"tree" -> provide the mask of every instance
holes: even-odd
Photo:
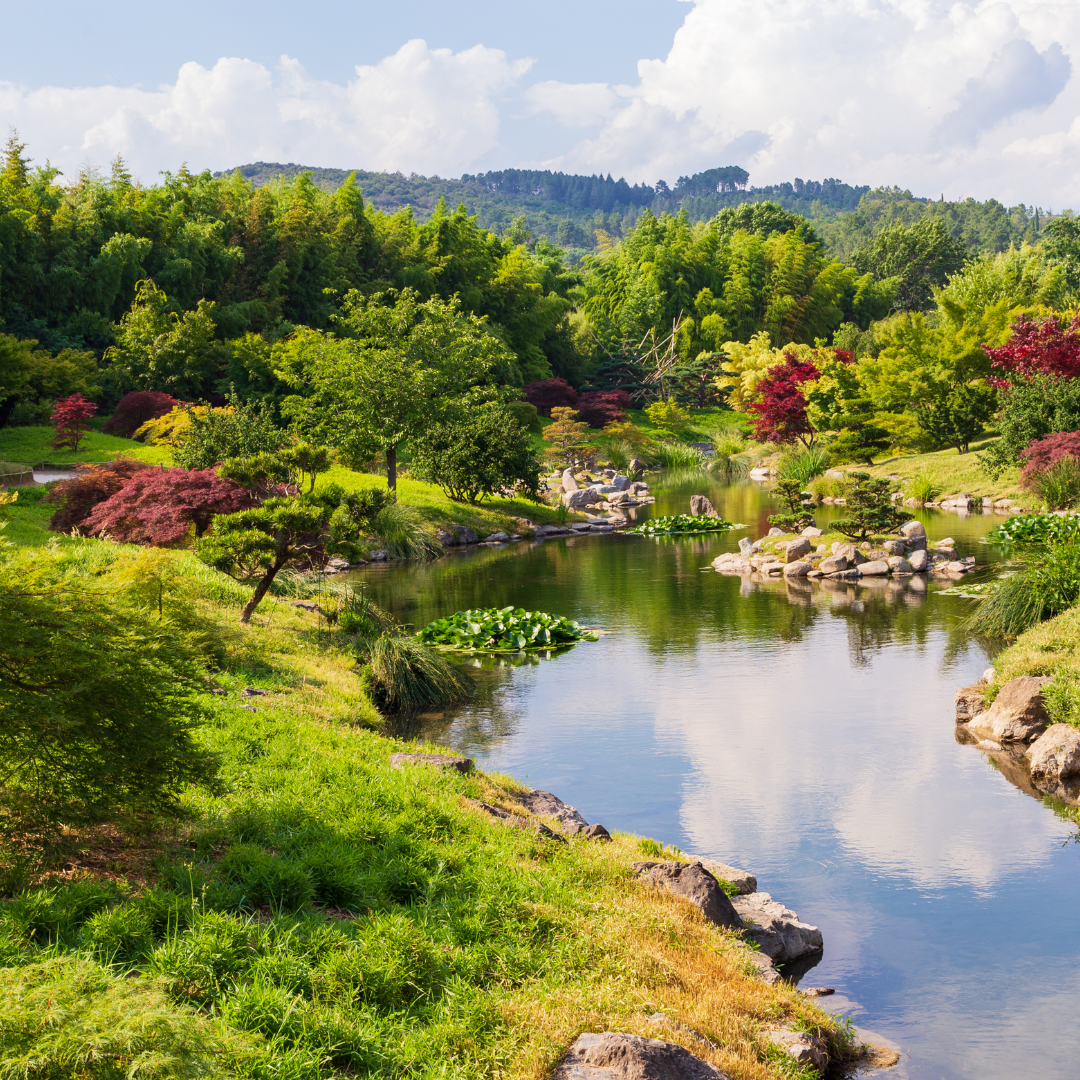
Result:
[[[521,430],[507,411],[498,405],[467,411],[455,419],[438,422],[411,442],[414,455],[412,473],[416,478],[437,483],[451,500],[476,504],[488,496],[514,490],[535,501],[539,501],[539,477],[540,463],[532,449],[528,435]]]
[[[152,468],[147,463],[125,456],[118,456],[108,463],[79,466],[77,475],[70,479],[60,481],[52,485],[42,501],[48,504],[59,504],[59,508],[53,513],[48,526],[50,530],[67,533],[74,529],[80,529],[95,507],[115,494],[137,473]]]
[[[778,443],[782,445],[799,441],[809,448],[813,443],[816,433],[807,416],[807,402],[801,388],[804,384],[816,380],[820,373],[813,363],[801,360],[791,351],[783,353],[783,362],[772,369],[757,384],[758,400],[751,405],[749,411],[755,415],[752,420],[755,436],[758,440]]]
[[[1080,431],[1058,433],[1033,441],[1023,451],[1024,465],[1021,471],[1020,482],[1023,488],[1032,489],[1037,478],[1061,460],[1068,458],[1080,463]]]
[[[625,390],[616,389],[614,390],[588,391],[579,397],[576,409],[579,418],[591,428],[602,429],[607,423],[626,421],[625,409],[630,407],[630,396]]]
[[[894,307],[900,310],[925,310],[931,306],[934,288],[945,284],[949,276],[960,271],[967,258],[967,245],[961,240],[953,239],[941,219],[927,218],[908,225],[899,222],[885,226],[853,253],[851,262],[860,272],[872,274],[879,279],[894,279],[896,284]]]
[[[235,396],[227,409],[186,408],[188,423],[175,439],[173,458],[176,463],[184,468],[202,470],[211,468],[229,458],[245,457],[263,453],[275,453],[281,450],[287,434],[275,425],[270,410],[255,404],[240,402]]]
[[[512,361],[512,355],[488,330],[482,318],[464,314],[456,298],[446,302],[436,297],[422,303],[414,289],[405,289],[398,293],[378,293],[366,298],[353,290],[346,299],[336,324],[346,337],[338,338],[311,331],[299,335],[285,354],[281,375],[299,393],[286,399],[281,409],[306,435],[340,451],[352,463],[366,462],[380,452],[386,454],[388,488],[396,489],[398,449],[406,439],[422,434],[471,388],[493,381],[500,369]]]
[[[873,479],[867,473],[854,472],[848,474],[849,485],[845,498],[846,517],[833,521],[832,529],[854,540],[861,541],[872,535],[896,531],[910,516],[890,500],[895,487],[889,479]]]
[[[199,470],[173,469],[149,469],[135,473],[117,492],[96,506],[82,523],[91,535],[106,536],[117,542],[151,545],[171,545],[185,539],[193,529],[196,539],[203,536],[215,515],[228,514],[255,506],[255,499],[243,487],[217,474],[213,469]]]
[[[915,411],[921,429],[935,445],[951,445],[957,449],[958,454],[964,454],[968,452],[971,439],[979,435],[995,410],[996,394],[993,387],[961,384],[947,390],[916,406]]]
[[[545,430],[546,440],[551,444],[552,452],[557,462],[572,465],[589,457],[592,449],[587,434],[589,425],[574,420],[577,415],[573,409],[556,407],[552,409],[553,422]]]
[[[552,407],[574,407],[578,401],[578,392],[563,378],[554,378],[530,383],[524,387],[524,393],[527,401],[533,405],[542,416],[550,417]]]
[[[72,576],[60,558],[37,549],[30,555],[0,560],[0,803],[0,834],[28,845],[46,843],[58,834],[60,825],[90,825],[128,814],[145,815],[172,809],[183,786],[212,776],[213,763],[191,737],[202,716],[196,692],[202,681],[194,657],[181,643],[174,627],[123,601],[112,587]]]
[[[983,349],[994,367],[1009,374],[1024,377],[1043,375],[1073,379],[1080,376],[1080,315],[1076,315],[1066,325],[1061,317],[1053,315],[1034,318],[1022,313],[1011,325],[1011,333],[1006,344],[996,348],[984,344]]]
[[[813,525],[812,503],[805,496],[809,493],[804,493],[798,479],[780,479],[776,484],[775,493],[786,506],[788,512],[769,516],[768,520],[769,524],[780,528],[787,532],[795,532]]]
[[[320,551],[323,531],[327,516],[325,508],[317,503],[296,497],[269,498],[259,507],[214,517],[210,534],[195,543],[195,553],[201,561],[242,581],[255,581],[254,593],[241,611],[240,622],[247,623],[279,572],[289,564],[312,558]]]
[[[145,422],[165,415],[178,405],[177,399],[168,394],[156,391],[134,391],[124,395],[117,404],[112,415],[102,428],[103,433],[130,439]]]
[[[55,449],[68,448],[77,453],[81,441],[85,436],[88,429],[88,420],[96,414],[97,406],[79,393],[75,393],[56,402],[51,417],[56,433],[51,445]]]
[[[979,455],[980,463],[991,477],[996,478],[1006,468],[1022,463],[1024,450],[1034,441],[1055,433],[1080,430],[1080,379],[1063,379],[1051,375],[1040,374],[1027,377],[1015,377],[1006,388],[1000,391],[1001,407],[995,423],[1001,437]]]
[[[672,398],[670,399],[653,402],[646,406],[645,411],[651,423],[660,429],[659,434],[663,437],[674,439],[682,439],[691,431],[691,418],[689,412]]]

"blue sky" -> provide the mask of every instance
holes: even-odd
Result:
[[[1080,42],[1080,4],[1073,0],[551,0],[545,4],[399,2],[244,5],[193,0],[182,7],[60,1],[50,4],[44,31],[40,8],[24,4],[3,13],[5,48],[0,56],[0,125],[17,127],[36,160],[52,159],[70,178],[88,164],[104,166],[119,152],[145,182],[178,165],[217,169],[257,159],[453,175],[515,165],[612,174],[649,182],[724,164],[744,165],[755,183],[834,176],[852,183],[899,184],[921,194],[986,197],[1056,208],[1075,204],[1080,148],[1080,94],[1072,56]]]

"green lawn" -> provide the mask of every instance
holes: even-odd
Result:
[[[168,459],[168,448],[148,446],[130,440],[93,431],[88,432],[78,452],[52,449],[51,444],[55,431],[48,426],[0,427],[0,460],[36,465],[42,461],[59,464],[107,461],[119,453],[126,453],[154,464],[162,463]]]

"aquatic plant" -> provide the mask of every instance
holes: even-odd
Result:
[[[1002,544],[1039,544],[1080,535],[1080,514],[1075,513],[1062,515],[1049,514],[1036,514],[1016,515],[1003,522],[983,537],[983,542]]]
[[[720,518],[703,515],[680,514],[652,519],[625,531],[632,534],[648,536],[671,535],[685,535],[703,533],[716,533],[745,528],[745,525],[732,523]]]
[[[1028,486],[1043,499],[1049,510],[1070,509],[1080,501],[1080,465],[1074,457],[1061,457],[1043,471],[1034,474],[1028,481]]]
[[[572,620],[542,612],[527,611],[521,608],[506,607],[499,609],[471,609],[431,622],[416,635],[418,641],[452,650],[502,652],[537,651],[567,646],[583,640],[596,641],[596,636]]]

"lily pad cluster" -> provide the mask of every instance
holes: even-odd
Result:
[[[1018,515],[1011,517],[986,534],[983,540],[988,543],[1009,544],[1037,544],[1076,537],[1080,532],[1080,514],[1040,514]]]
[[[583,640],[594,641],[598,638],[575,621],[556,615],[511,607],[466,610],[432,622],[416,634],[420,642],[458,651],[513,652],[543,651],[568,646]]]
[[[647,520],[642,524],[626,530],[626,532],[646,536],[675,535],[685,535],[705,533],[720,533],[747,527],[742,524],[732,523],[720,518],[704,515],[679,514]]]

